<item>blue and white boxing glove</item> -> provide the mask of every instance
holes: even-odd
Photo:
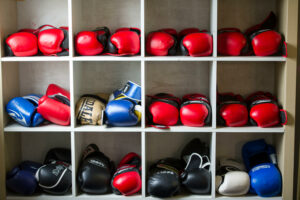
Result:
[[[139,103],[141,100],[141,87],[137,84],[131,81],[128,81],[124,87],[120,89],[116,90],[110,95],[109,100],[110,101],[116,99],[128,98],[137,103]]]
[[[126,99],[114,100],[110,101],[107,105],[105,111],[106,120],[106,124],[110,126],[117,126],[121,127],[126,126],[133,126],[137,124],[140,121],[141,117],[141,106],[130,100],[125,98]]]
[[[272,146],[267,144],[263,138],[258,140],[251,141],[243,145],[242,153],[243,159],[246,167],[249,172],[250,180],[251,185],[250,190],[251,193],[255,193],[262,197],[270,197],[275,196],[280,194],[282,189],[282,180],[280,172],[276,165],[277,164],[276,157],[275,148]]]
[[[37,113],[37,110],[38,102],[41,97],[40,95],[32,94],[29,95],[21,97],[16,97],[10,100],[6,106],[6,110],[9,116],[15,120],[15,121],[24,126],[30,127],[34,127],[39,125],[40,124],[44,121],[44,119],[41,114]]]
[[[32,195],[35,191],[38,185],[35,175],[36,172],[42,165],[39,163],[34,162],[30,161],[24,161],[19,165],[11,170],[7,175],[6,180],[6,185],[8,189],[16,193],[24,195]]]

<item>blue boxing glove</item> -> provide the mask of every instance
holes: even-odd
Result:
[[[44,119],[41,114],[37,113],[37,110],[38,102],[41,97],[41,96],[35,94],[31,94],[23,97],[16,97],[10,100],[6,106],[6,110],[10,117],[12,117],[15,121],[24,126],[30,127],[30,126],[34,127],[39,125],[40,124],[44,121]]]
[[[251,141],[243,145],[242,153],[243,159],[246,167],[249,172],[250,180],[251,183],[250,192],[255,193],[262,197],[270,197],[278,195],[281,193],[282,184],[282,180],[280,172],[275,164],[277,164],[276,157],[275,148],[272,146],[267,144],[263,138],[259,140]]]
[[[121,126],[119,127],[126,126],[133,126],[137,124],[140,120],[141,116],[141,106],[130,100],[125,98],[126,99],[114,100],[110,101],[107,105],[105,111],[106,120],[106,124],[110,126]]]
[[[32,195],[35,191],[38,185],[37,181],[35,178],[35,174],[36,172],[42,165],[38,163],[30,161],[24,161],[19,165],[11,170],[7,175],[6,180],[6,184],[7,188],[16,193],[18,193],[24,195]]]
[[[128,81],[125,86],[121,89],[116,90],[110,95],[109,100],[109,101],[117,99],[120,99],[127,98],[135,102],[135,103],[139,103],[141,100],[141,87],[137,84],[131,81]]]

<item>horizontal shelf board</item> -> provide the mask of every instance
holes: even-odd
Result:
[[[140,127],[108,127],[104,125],[104,126],[87,125],[83,125],[75,128],[75,132],[140,132],[144,130]]]
[[[144,60],[147,61],[212,61],[217,59],[213,57],[199,57],[183,56],[148,56],[150,57],[145,57]]]
[[[217,61],[266,61],[281,62],[285,62],[286,60],[286,58],[285,57],[275,56],[257,57],[259,56],[230,56],[226,57],[217,57]]]
[[[212,199],[212,196],[208,195],[198,195],[189,194],[185,195],[178,195],[168,198],[163,198],[168,200],[171,199],[169,200],[174,199],[178,199],[183,200],[196,199],[207,200]],[[146,199],[162,199],[160,198],[149,196],[147,196]]]
[[[21,125],[16,123],[13,123],[8,125],[4,128],[4,132],[69,132],[71,131],[71,127],[67,126],[62,126],[54,124],[43,125],[36,127],[25,127]]]
[[[122,195],[109,194],[101,195],[96,195],[82,194],[78,194],[80,195],[76,196],[76,199],[90,199],[101,200],[99,199],[103,200],[110,199],[108,200],[117,199],[142,199],[142,196],[140,195],[134,195],[126,197],[125,197]]]
[[[141,61],[142,59],[142,57],[140,56],[76,56],[72,58],[75,61]]]
[[[42,200],[40,199],[47,200],[57,200],[58,198],[63,199],[72,199],[73,196],[70,194],[71,195],[66,195],[60,196],[54,195],[42,194],[27,196],[20,196],[12,194],[8,194],[6,199],[9,200]]]
[[[284,133],[284,127],[279,127],[263,128],[252,126],[246,126],[244,127],[218,127],[214,130],[217,132],[238,132],[236,133],[242,132],[265,133],[265,132],[276,133]]]
[[[180,125],[182,126],[170,126],[170,128],[168,129],[160,129],[152,127],[146,127],[145,130],[147,132],[214,132],[214,129],[210,127],[191,127]]]
[[[24,62],[41,61],[68,61],[72,58],[68,56],[61,56],[63,57],[55,56],[32,56],[30,57],[3,57],[1,60],[4,62]]]
[[[221,196],[217,196],[215,199],[233,200],[238,200],[242,199],[247,200],[259,200],[263,199],[274,200],[282,200],[282,197],[274,197],[264,198],[257,196],[252,196],[248,195],[250,196],[241,196],[233,197]]]

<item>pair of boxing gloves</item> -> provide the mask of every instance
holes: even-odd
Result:
[[[48,151],[43,164],[31,161],[24,161],[7,173],[6,180],[6,185],[9,190],[19,194],[26,195],[32,195],[37,191],[41,190],[47,193],[57,195],[62,195],[68,193],[70,189],[72,184],[71,159],[71,152],[69,149],[61,148],[55,148]]]
[[[219,121],[221,125],[233,127],[238,127],[246,125],[249,120],[251,125],[262,127],[270,127],[278,125],[285,125],[287,122],[287,115],[285,110],[281,109],[275,97],[271,93],[265,92],[256,92],[250,95],[244,100],[241,95],[237,95],[232,93],[228,93],[218,94],[218,103]]]
[[[5,48],[7,56],[16,56],[20,57],[31,56],[37,55],[39,51],[44,55],[50,56],[48,55],[67,56],[68,54],[69,44],[68,31],[68,27],[60,27],[58,28],[51,25],[44,25],[36,29],[22,29],[17,32],[12,34],[7,37],[5,41],[6,45]]]
[[[66,90],[54,84],[50,84],[47,89],[46,94],[43,96],[35,94],[32,94],[21,97],[16,97],[12,99],[7,103],[6,108],[8,115],[21,125],[28,127],[35,127],[41,124],[46,120],[56,124],[65,126],[70,124],[70,93]]]
[[[115,31],[112,35],[110,31],[107,27],[102,27],[92,31],[83,31],[78,33],[75,38],[75,48],[76,52],[80,55],[87,56],[92,56],[101,54],[110,55],[124,56],[135,55],[140,52],[140,29],[136,28],[120,28]]]
[[[105,194],[112,191],[116,194],[121,195],[121,194],[126,196],[134,194],[140,191],[142,183],[141,178],[141,159],[139,155],[132,152],[125,155],[118,165],[116,170],[114,170],[114,165],[112,161],[103,153],[99,149],[96,144],[89,144],[86,148],[83,154],[81,163],[78,169],[77,179],[79,188],[83,192],[90,194]]]
[[[213,49],[213,39],[212,35],[205,30],[201,30],[197,28],[188,28],[181,31],[177,34],[177,30],[169,28],[167,29],[162,29],[155,31],[151,32],[147,35],[146,42],[146,52],[151,55],[157,56],[161,56],[174,55],[177,53],[177,49],[179,48],[182,55],[189,56],[197,57],[204,56],[211,56]]]
[[[171,197],[179,193],[182,187],[186,188],[186,190],[194,194],[202,195],[206,195],[210,194],[211,188],[211,175],[210,166],[209,149],[207,145],[199,139],[195,138],[188,143],[183,149],[181,153],[181,159],[173,158],[167,158],[159,160],[159,161],[151,166],[147,183],[147,192],[152,196],[160,198]]]
[[[261,56],[280,55],[287,56],[286,48],[286,44],[283,35],[274,30],[276,23],[276,16],[272,11],[265,20],[259,24],[249,28],[243,34],[239,29],[235,28],[223,28],[218,31],[218,43],[217,45],[219,54],[229,56],[250,55],[254,53],[257,56]]]

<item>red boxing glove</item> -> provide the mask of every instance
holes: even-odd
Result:
[[[244,101],[241,95],[236,95],[232,93],[223,93],[225,94],[220,94],[218,95],[219,113],[220,121],[221,119],[221,124],[224,125],[231,127],[238,127],[246,125],[248,121],[248,112],[247,105]]]
[[[140,191],[141,189],[142,182],[140,172],[141,174],[141,159],[139,155],[135,153],[131,152],[132,153],[129,153],[123,158],[119,164],[117,169],[112,178],[111,183],[112,189],[114,193],[119,195],[121,194],[127,196],[134,194]]]
[[[285,110],[279,108],[278,104],[275,97],[272,94],[264,92],[257,92],[255,93],[250,95],[247,99],[249,110],[250,120],[251,124],[256,125],[260,127],[269,127],[274,126],[279,124],[284,125],[287,123],[287,115]]]
[[[121,56],[126,55],[135,55],[139,53],[140,51],[140,30],[136,28],[120,28],[122,29],[118,29],[113,35],[112,34],[108,40],[108,44],[107,44],[109,55],[117,55]]]
[[[149,33],[146,40],[146,52],[151,55],[157,56],[161,56],[174,55],[176,54],[177,41],[176,36],[177,34],[175,29],[163,29],[161,30]],[[172,34],[176,33],[175,34],[175,35]]]
[[[152,98],[151,102],[149,106],[149,113],[150,117],[149,121],[155,124],[166,126],[171,126],[177,124],[179,116],[179,111],[180,99],[170,94],[161,93],[154,96],[149,96]],[[164,127],[162,128],[166,128],[168,127]]]
[[[69,44],[68,29],[64,27],[60,28],[57,28],[53,26],[49,25],[43,25],[36,31],[39,31],[38,36],[38,45],[41,52],[45,55],[50,55],[67,56],[68,54]],[[46,27],[51,27],[50,29],[40,30]]]
[[[7,56],[19,56],[17,57],[26,56],[32,56],[37,54],[38,52],[38,44],[36,35],[32,33],[28,32],[19,32],[12,34],[6,38],[6,52]]]
[[[54,84],[50,84],[47,90],[46,95],[42,97],[39,101],[39,106],[38,104],[37,112],[41,114],[45,119],[53,123],[60,125],[65,125],[65,126],[70,124],[70,96],[69,92],[58,86]]]
[[[231,56],[238,56],[244,53],[246,53],[245,52],[247,48],[247,40],[243,33],[241,33],[239,29],[233,28],[223,28],[225,29],[220,29],[218,32],[218,53],[222,55]]]
[[[199,127],[205,126],[206,125],[210,123],[211,119],[211,113],[212,113],[210,104],[206,96],[201,94],[188,94],[183,97],[183,102],[181,106],[180,112],[180,116],[182,124],[186,126]]]
[[[209,56],[212,54],[213,48],[213,39],[211,34],[204,32],[200,32],[202,33],[192,33],[185,36],[183,38],[180,43],[180,47],[182,54],[183,55],[187,56],[189,55],[194,57]]]
[[[253,33],[250,38],[253,50],[256,56],[267,56],[275,54],[281,51],[283,52],[282,54],[286,56],[286,45],[281,34],[275,31],[271,30],[260,30],[260,31]]]
[[[180,31],[178,35],[180,39],[185,36],[192,33],[197,33],[201,32],[200,29],[196,28],[192,28],[194,27],[191,28],[187,28]],[[203,30],[203,32],[207,32],[205,31]]]
[[[276,15],[271,11],[267,17],[263,20],[264,21],[260,23],[249,28],[245,31],[245,35],[248,36],[249,36],[255,32],[259,31],[257,30],[268,29],[274,29],[276,26],[277,22]]]
[[[83,31],[78,33],[75,38],[75,48],[77,53],[84,56],[91,56],[100,54],[105,50],[107,43],[108,38],[110,34],[110,30],[106,27],[102,27],[94,31]]]

